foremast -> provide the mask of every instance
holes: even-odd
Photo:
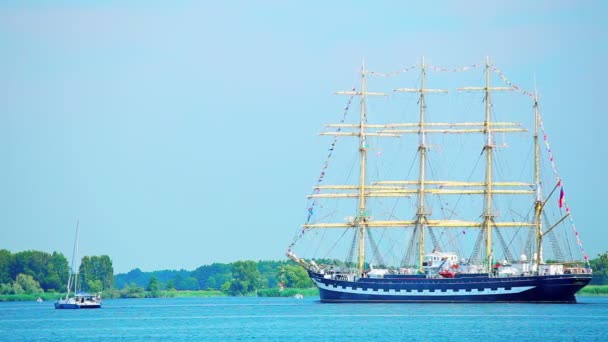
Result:
[[[336,94],[356,96],[360,96],[360,110],[359,123],[357,128],[358,132],[360,157],[358,191],[358,211],[353,223],[357,231],[358,248],[357,259],[357,269],[359,276],[364,272],[365,264],[365,243],[369,219],[366,209],[366,204],[368,195],[366,175],[367,167],[367,138],[368,132],[366,131],[367,123],[367,117],[366,98],[368,95],[377,96],[385,96],[388,94],[380,93],[372,93],[367,91],[367,72],[364,61],[361,70],[361,91],[346,91],[336,92]]]

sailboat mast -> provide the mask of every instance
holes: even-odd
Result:
[[[486,59],[485,80],[485,110],[484,129],[486,138],[486,142],[484,149],[486,157],[485,186],[484,222],[483,223],[486,240],[486,260],[489,272],[492,270],[492,225],[493,220],[492,207],[492,185],[493,181],[492,162],[493,150],[491,126],[491,114],[490,83],[490,60],[488,56]]]
[[[421,272],[423,271],[423,265],[425,238],[426,221],[427,221],[425,209],[425,169],[427,153],[425,126],[425,110],[426,108],[424,91],[425,87],[426,67],[423,56],[421,66],[421,79],[419,103],[420,107],[419,124],[419,145],[418,149],[420,154],[419,161],[419,181],[418,206],[416,224],[416,231],[417,229],[419,234],[418,247],[418,265]]]
[[[70,274],[68,280],[67,286],[66,301],[69,296],[70,291],[72,284],[72,278],[73,278],[75,274],[74,269],[74,262],[77,250],[77,245],[79,230],[79,220],[77,220],[76,234],[73,249],[73,251],[71,263]],[[74,279],[74,282],[76,282],[76,279]]]
[[[358,270],[361,275],[364,269],[365,251],[365,238],[367,225],[365,185],[366,187],[366,172],[367,148],[365,128],[366,120],[366,74],[365,63],[363,62],[361,73],[361,85],[360,108],[359,141],[360,163],[359,192],[359,202],[358,229]]]

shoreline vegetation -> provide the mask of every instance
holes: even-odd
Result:
[[[137,298],[200,298],[223,297],[232,297],[221,291],[215,290],[169,290],[165,291],[160,291],[153,296],[148,290],[139,296],[128,297],[120,296],[111,293],[105,298],[102,292],[102,299]],[[259,289],[256,294],[247,295],[251,297],[295,297],[300,294],[303,297],[318,297],[319,293],[317,288],[306,288],[302,289],[292,288],[285,289],[281,291],[277,288],[271,288],[269,289]],[[31,294],[0,295],[0,302],[19,301],[36,301],[39,297],[44,301],[55,301],[66,294],[59,293],[35,293]],[[608,285],[587,285],[576,294],[580,296],[608,296]]]
[[[164,290],[153,294],[148,290],[136,296],[121,296],[115,291],[111,291],[104,296],[102,292],[102,299],[152,298],[199,298],[222,297],[233,297],[221,291],[215,290]],[[259,289],[256,294],[245,295],[249,297],[294,297],[299,294],[304,297],[311,297],[318,296],[318,288],[307,288],[301,289],[291,288],[281,291],[277,288],[270,289]],[[8,294],[0,295],[0,302],[19,301],[35,301],[39,298],[45,301],[56,301],[61,297],[65,297],[65,293],[34,293],[30,294]]]
[[[55,301],[65,295],[70,272],[79,274],[79,291],[84,291],[94,294],[101,293],[102,299],[133,298],[170,298],[243,296],[252,297],[318,297],[319,293],[305,269],[291,260],[274,261],[270,260],[254,261],[250,260],[203,265],[193,270],[165,270],[145,272],[137,268],[125,273],[114,274],[112,262],[108,255],[83,257],[77,270],[71,270],[67,260],[61,253],[50,253],[32,250],[14,253],[0,248],[0,301]],[[593,281],[577,294],[584,296],[608,296],[608,251],[589,261],[589,265],[593,270]],[[320,263],[341,267],[349,266],[340,260],[318,259]]]

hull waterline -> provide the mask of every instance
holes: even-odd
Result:
[[[319,290],[321,302],[363,302],[427,302],[450,303],[456,302],[469,303],[509,302],[540,303],[576,303],[575,294],[591,280],[591,274],[514,277],[495,278],[491,277],[433,278],[403,278],[381,279],[361,278],[356,281],[343,281],[325,278],[320,274],[308,271]]]

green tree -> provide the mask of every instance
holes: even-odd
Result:
[[[598,258],[589,261],[593,270],[593,278],[591,284],[597,285],[601,285],[608,284],[608,252],[598,255]]]
[[[42,288],[46,291],[51,290],[59,291],[63,291],[66,287],[69,275],[69,264],[67,258],[61,253],[53,252],[47,264],[48,270],[46,277],[40,279],[40,283]]]
[[[40,286],[39,282],[34,279],[31,275],[23,274],[19,274],[16,279],[15,284],[18,284],[21,289],[26,293],[30,294],[43,292],[42,288]]]
[[[11,273],[10,269],[12,262],[13,257],[10,251],[4,249],[0,249],[0,284],[7,284],[11,282],[13,278],[11,277]]]
[[[101,281],[99,280],[87,280],[87,291],[91,293],[95,293],[102,292],[103,288],[103,285]]]
[[[9,294],[21,294],[25,293],[25,291],[21,285],[16,281],[12,283],[11,289]]]
[[[277,276],[277,272],[279,267],[286,263],[283,261],[257,261],[257,267],[261,275],[263,280],[263,284],[260,284],[260,288],[270,287],[274,288],[278,286]]]
[[[199,283],[197,279],[191,276],[186,275],[185,277],[182,273],[178,273],[173,278],[175,289],[180,290],[199,290]]]
[[[232,267],[228,264],[218,263],[212,263],[214,264],[201,266],[195,270],[191,272],[191,276],[197,279],[200,289],[220,289],[221,285],[227,281],[230,280],[231,276]]]
[[[0,284],[0,294],[13,294],[13,292],[12,283],[4,283]]]
[[[238,261],[233,263],[232,272],[232,279],[230,282],[226,292],[230,295],[236,296],[245,295],[256,291],[262,283],[262,278],[260,272],[258,271],[256,263],[252,261]]]
[[[69,272],[67,272],[68,268],[67,261],[63,255],[59,253],[50,254],[45,252],[31,250],[15,253],[10,266],[10,274],[12,279],[16,279],[18,274],[26,274],[31,276],[40,284],[43,289],[47,290],[51,289],[56,290],[62,290],[67,283],[67,279]]]
[[[150,294],[151,297],[156,298],[160,296],[160,285],[156,277],[152,276],[150,280],[146,289]]]
[[[103,291],[114,287],[114,279],[112,262],[106,254],[101,256],[86,256],[82,258],[79,272],[87,281],[92,280],[98,280],[101,282]]]
[[[308,288],[314,286],[308,275],[305,269],[300,266],[296,265],[287,264],[279,267],[278,271],[279,275],[278,276],[279,280],[284,282],[285,287],[292,288]]]
[[[123,290],[120,291],[120,297],[123,298],[144,298],[145,296],[144,288],[138,286],[134,283],[130,283],[125,286]]]

